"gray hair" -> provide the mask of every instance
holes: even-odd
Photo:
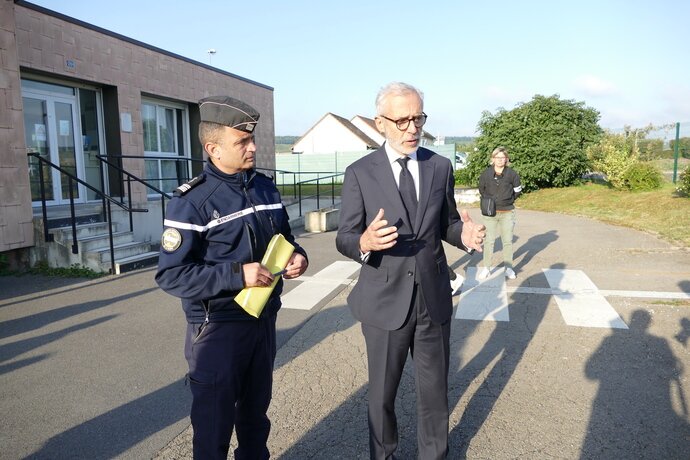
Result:
[[[401,82],[392,82],[381,88],[376,98],[376,111],[378,115],[383,115],[383,112],[387,99],[392,96],[402,96],[410,94],[416,94],[423,103],[424,97],[423,92],[411,85]]]

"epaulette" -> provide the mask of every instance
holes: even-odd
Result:
[[[174,190],[173,195],[178,197],[184,195],[196,186],[202,183],[205,179],[205,174],[200,175],[193,178],[189,181],[181,185]]]
[[[262,176],[267,178],[272,181],[273,181],[274,177],[270,175],[259,171],[257,170],[255,170],[256,175]]]

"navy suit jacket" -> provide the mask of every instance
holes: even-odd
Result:
[[[396,225],[400,235],[394,247],[381,251],[372,251],[367,261],[362,266],[358,280],[348,298],[348,303],[355,318],[363,323],[387,330],[395,330],[403,325],[410,308],[415,280],[419,285],[422,298],[433,322],[439,324],[448,321],[452,315],[452,296],[446,257],[441,240],[467,251],[461,240],[462,222],[455,205],[453,168],[449,160],[424,148],[418,148],[419,179],[418,188],[419,203],[415,222],[409,222],[385,149],[382,147],[350,165],[346,170],[342,193],[340,220],[336,241],[337,248],[343,255],[361,263],[359,244],[360,237],[377,214],[380,208],[384,208],[384,219],[391,225]]]

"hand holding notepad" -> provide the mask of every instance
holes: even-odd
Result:
[[[280,275],[282,275],[287,264],[294,250],[294,246],[286,240],[282,234],[276,234],[272,238],[262,259],[261,264],[267,268],[275,277],[270,286],[244,288],[235,298],[235,302],[239,304],[246,312],[257,318],[259,317],[278,281]]]

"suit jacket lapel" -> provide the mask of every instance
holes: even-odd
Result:
[[[420,148],[417,152],[417,157],[419,169],[419,205],[417,210],[416,221],[413,228],[416,234],[418,232],[424,217],[425,212],[428,207],[434,176],[435,169],[432,163],[428,160],[430,156],[428,151]]]

